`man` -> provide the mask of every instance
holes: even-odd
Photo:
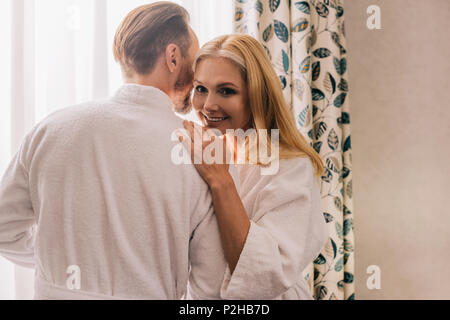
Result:
[[[198,49],[198,40],[189,25],[189,16],[185,9],[171,2],[159,2],[137,8],[129,13],[117,31],[114,44],[114,56],[122,67],[125,83],[110,100],[86,103],[62,109],[35,126],[25,139],[6,172],[0,186],[0,254],[17,264],[36,269],[35,299],[179,299],[184,295],[188,276],[188,257],[190,241],[197,226],[212,214],[211,198],[207,187],[193,166],[175,166],[171,160],[171,132],[183,126],[173,113],[173,108],[179,112],[190,108],[189,98],[192,88],[192,62]]]

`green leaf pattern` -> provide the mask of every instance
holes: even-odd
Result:
[[[275,33],[280,40],[285,43],[288,42],[289,36],[289,32],[286,26],[283,22],[276,20],[274,22],[275,29]]]
[[[273,28],[271,23],[264,31],[262,35],[264,42],[269,42],[271,39],[273,35]]]
[[[343,0],[318,0],[296,1],[266,0],[235,0],[234,29],[237,33],[250,34],[262,43],[280,80],[285,99],[292,108],[298,128],[308,142],[322,158],[325,168],[320,182],[324,217],[330,232],[330,241],[320,254],[304,271],[305,280],[309,283],[315,299],[332,299],[351,300],[355,299],[354,264],[353,202],[350,117],[348,73]]]

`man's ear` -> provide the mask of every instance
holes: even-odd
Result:
[[[167,65],[170,72],[172,73],[176,71],[180,64],[180,51],[178,46],[174,44],[169,44],[166,48],[165,54],[166,62]]]

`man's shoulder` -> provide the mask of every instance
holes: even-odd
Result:
[[[69,128],[73,125],[82,122],[83,118],[88,118],[84,115],[87,115],[96,109],[97,106],[103,105],[108,102],[104,101],[92,101],[64,107],[52,112],[34,125],[26,136],[24,141],[26,145],[38,143],[45,138],[45,140],[52,140],[52,137],[56,137],[60,134],[63,133],[65,129]]]
[[[85,115],[89,115],[95,112],[101,108],[113,103],[109,100],[105,99],[103,100],[98,100],[85,102],[68,106],[63,107],[57,110],[52,112],[44,118],[41,122],[43,123],[47,123],[55,121],[60,121],[69,120],[73,118],[79,118]]]

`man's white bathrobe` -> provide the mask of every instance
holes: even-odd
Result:
[[[182,126],[181,120],[173,114],[171,101],[163,92],[155,88],[126,83],[111,100],[82,104],[57,111],[32,129],[4,175],[0,187],[0,254],[19,265],[34,268],[36,277],[35,290],[37,299],[179,299],[185,294],[189,271],[188,258],[190,240],[197,226],[214,213],[208,188],[192,165],[173,165],[171,158],[172,147],[179,141],[171,142],[171,133]],[[79,268],[80,290],[67,289],[76,285],[77,268]]]
[[[191,270],[188,293],[188,298],[199,299],[276,299],[311,300],[312,296],[302,273],[306,266],[316,258],[329,238],[329,231],[324,218],[318,181],[314,178],[312,164],[309,158],[297,158],[288,160],[280,160],[278,173],[274,175],[261,175],[261,168],[255,165],[239,165],[229,167],[238,191],[251,223],[250,230],[236,268],[231,276],[222,250],[216,250],[220,245],[219,231],[215,216],[209,216],[196,230],[192,245],[197,250],[190,252]]]

